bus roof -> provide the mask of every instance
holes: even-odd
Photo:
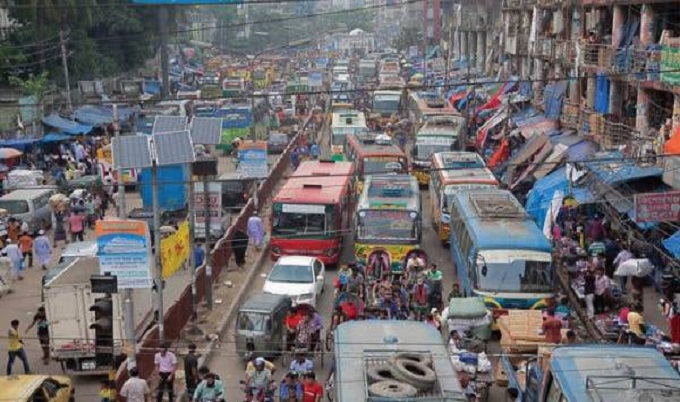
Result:
[[[465,117],[454,115],[435,115],[437,116],[432,116],[426,120],[425,124],[420,128],[417,134],[418,136],[422,135],[427,136],[459,136],[465,127]]]
[[[355,149],[359,158],[374,156],[395,156],[406,157],[406,155],[396,144],[379,144],[374,142],[374,141],[369,134],[366,139],[358,139],[355,135],[351,134],[347,136],[348,145]]]
[[[332,116],[332,120],[331,127],[366,127],[366,120],[365,116],[362,112],[356,111],[341,111],[343,112],[333,113]]]
[[[433,168],[443,170],[441,171],[446,171],[458,169],[479,168],[486,167],[486,164],[481,156],[477,152],[455,151],[448,152],[441,152],[433,154]]]
[[[420,198],[418,181],[414,176],[404,174],[400,175],[372,175],[367,177],[361,196],[358,203],[357,210],[378,208],[391,209],[400,209],[410,211],[419,211]]]
[[[424,95],[413,91],[410,95],[413,101],[416,103],[417,107],[423,115],[458,115],[458,112],[448,100],[441,98],[435,98],[431,96],[422,96]]]
[[[484,167],[482,168],[474,167],[472,168],[445,170],[439,170],[438,172],[442,186],[445,186],[453,184],[488,184],[498,186],[499,182],[491,170]]]
[[[484,188],[458,192],[454,197],[454,202],[467,227],[473,242],[478,250],[527,250],[551,252],[552,248],[547,239],[516,198],[509,191],[493,188]]]
[[[550,363],[553,375],[559,382],[565,397],[569,401],[635,402],[648,399],[655,401],[677,401],[680,396],[680,376],[662,354],[652,348],[609,345],[582,345],[557,348],[553,351]],[[665,399],[661,393],[662,390],[668,391]]]
[[[415,402],[421,400],[429,402],[443,402],[466,401],[464,393],[450,359],[448,350],[443,341],[440,332],[422,321],[370,320],[368,321],[353,321],[342,323],[335,330],[336,389],[339,402],[371,401],[367,397],[367,386],[365,372],[368,364],[386,358],[397,352],[418,352],[429,353],[432,357],[437,378],[437,392],[430,393],[426,396],[420,394],[408,400]]]
[[[353,178],[354,170],[353,163],[349,162],[321,161],[306,161],[301,163],[298,168],[279,191],[272,202],[279,203],[287,203],[332,204],[339,202],[346,191],[347,183]]]
[[[393,96],[401,98],[400,97],[402,96],[402,92],[397,90],[378,90],[374,91],[374,97],[385,96]]]

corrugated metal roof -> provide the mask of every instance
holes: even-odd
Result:
[[[148,136],[141,135],[139,136],[130,136],[114,137],[112,140],[112,152],[114,168],[143,168],[152,166],[152,159],[150,145]]]
[[[190,132],[194,144],[213,145],[220,144],[222,131],[222,118],[204,117],[196,117],[192,120]]]
[[[195,157],[192,140],[188,131],[181,131],[177,132],[172,132],[153,135],[154,145],[156,153],[156,161],[159,166],[192,163],[195,161]]]
[[[188,126],[188,120],[186,117],[176,116],[156,116],[155,119],[153,129],[153,134],[161,133],[178,132],[187,130]]]

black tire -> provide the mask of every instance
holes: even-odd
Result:
[[[330,352],[333,350],[334,344],[334,336],[333,331],[328,330],[330,331],[327,331],[325,339],[325,343],[326,351]]]
[[[426,366],[433,369],[433,362],[431,357],[427,354],[415,352],[401,352],[394,355],[390,358],[391,365],[395,365],[397,360],[408,360],[417,362]]]
[[[387,364],[383,364],[377,365],[371,367],[366,370],[366,376],[370,383],[374,383],[384,381],[393,381],[396,379],[391,365]]]
[[[432,388],[436,381],[436,376],[435,372],[424,364],[415,361],[404,359],[394,361],[392,369],[397,380],[410,384],[419,389],[424,390],[428,390]]]
[[[368,391],[369,391],[369,395],[379,397],[390,399],[399,399],[412,398],[417,395],[418,391],[415,387],[398,381],[390,380],[386,380],[375,383],[369,386]]]

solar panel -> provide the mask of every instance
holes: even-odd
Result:
[[[202,117],[196,117],[192,120],[190,132],[194,144],[213,145],[217,145],[221,143],[222,125],[222,118]]]
[[[186,117],[174,116],[156,116],[155,119],[153,129],[153,134],[161,133],[176,132],[187,130],[188,124],[188,120]]]
[[[131,136],[114,137],[112,140],[112,154],[114,167],[117,169],[143,168],[152,166],[152,156],[149,141],[149,137],[145,135],[129,135]]]
[[[156,162],[159,166],[179,164],[193,163],[195,159],[193,144],[190,135],[188,131],[173,132],[158,134],[153,134],[153,138],[156,156]]]

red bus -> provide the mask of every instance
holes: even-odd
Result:
[[[271,255],[273,260],[285,255],[300,255],[317,257],[326,265],[334,265],[339,262],[343,238],[350,229],[355,190],[354,166],[352,162],[318,161],[307,161],[302,163],[273,199],[271,229]]]

